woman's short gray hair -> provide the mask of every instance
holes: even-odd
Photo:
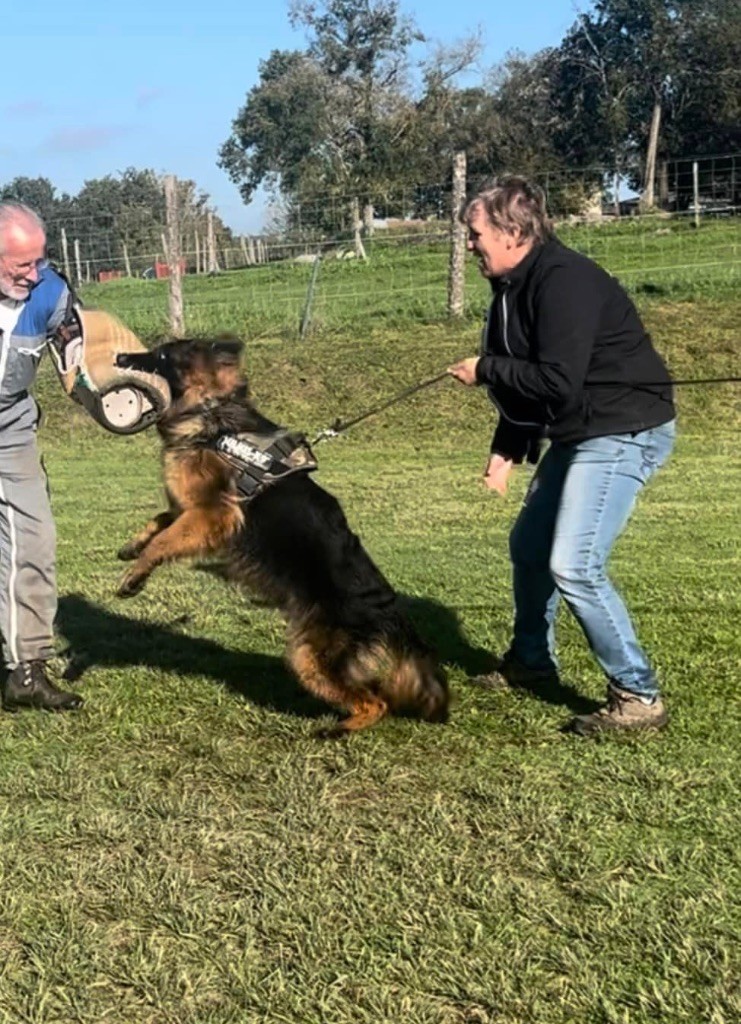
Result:
[[[465,206],[461,216],[462,221],[468,225],[477,210],[483,209],[492,225],[499,230],[509,234],[518,232],[522,241],[532,240],[537,243],[543,243],[553,236],[552,224],[547,212],[544,192],[536,185],[530,183],[522,176],[508,175],[489,180]]]

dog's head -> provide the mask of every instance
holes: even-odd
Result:
[[[242,343],[236,340],[203,340],[181,339],[164,343],[147,352],[119,353],[116,357],[116,364],[119,368],[157,374],[167,381],[174,404],[196,405],[206,399],[230,395],[239,388],[246,389],[246,381],[240,367]]]

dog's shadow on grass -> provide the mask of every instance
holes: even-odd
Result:
[[[64,678],[73,683],[92,667],[124,668],[136,666],[188,676],[203,676],[213,680],[251,703],[304,718],[317,718],[327,714],[328,706],[304,691],[280,657],[258,652],[231,649],[207,638],[189,635],[187,619],[180,618],[169,622],[147,622],[90,602],[80,594],[60,596],[57,617],[58,630],[68,642],[70,651]],[[492,659],[487,652],[471,647],[460,629],[456,613],[435,601],[402,596],[402,604],[422,634],[436,650],[441,661],[461,667],[469,674],[486,671]],[[220,575],[218,566],[205,569]]]
[[[264,653],[230,649],[210,639],[188,635],[186,621],[181,618],[168,623],[142,621],[92,603],[78,593],[60,597],[57,620],[59,629],[69,644],[72,656],[64,676],[69,682],[79,678],[88,668],[137,666],[189,676],[205,676],[252,703],[279,712],[306,718],[317,718],[328,713],[327,705],[313,698],[301,688],[281,658]],[[401,595],[402,604],[421,634],[432,646],[443,663],[462,670],[470,678],[492,671],[494,659],[490,651],[469,644],[455,611],[434,600]],[[547,689],[529,688],[533,695],[544,702],[567,706],[576,712],[591,711],[597,704],[584,698],[567,683],[549,684]]]
[[[230,649],[210,639],[188,635],[188,620],[182,617],[169,623],[141,621],[93,603],[78,594],[60,596],[57,618],[58,629],[70,646],[70,658],[63,678],[71,682],[81,677],[86,670],[95,667],[124,668],[134,666],[175,673],[182,676],[204,676],[213,680],[251,703],[304,718],[317,718],[327,713],[328,707],[303,691],[281,659],[264,653]]]

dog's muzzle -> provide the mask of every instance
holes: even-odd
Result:
[[[117,354],[115,360],[116,367],[123,370],[132,370],[149,374],[157,372],[158,358],[157,353],[153,352],[145,352],[137,353],[126,352]]]

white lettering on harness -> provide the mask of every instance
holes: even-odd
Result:
[[[266,470],[271,466],[273,460],[271,456],[263,452],[248,442],[233,436],[226,435],[218,438],[216,445],[217,450],[221,451],[250,465],[256,466],[261,469]]]

